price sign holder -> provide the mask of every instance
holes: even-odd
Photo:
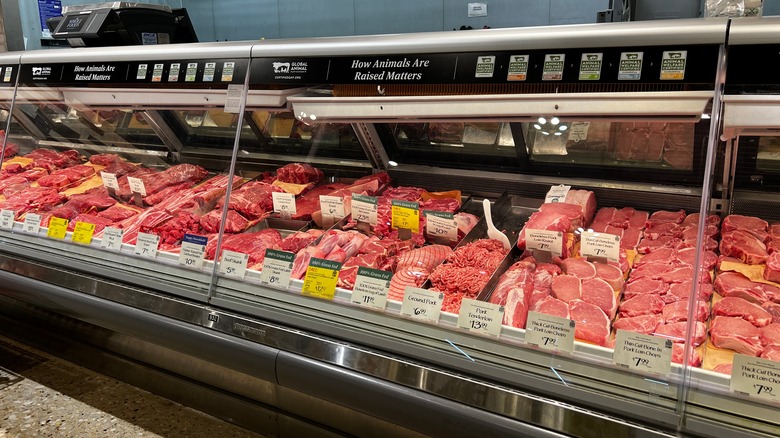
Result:
[[[259,282],[263,285],[287,290],[289,287],[290,280],[295,254],[290,252],[268,249],[267,248],[263,264]]]
[[[139,207],[143,207],[143,197],[146,196],[146,192],[144,182],[139,178],[132,177],[128,177],[127,179],[133,194],[133,200],[135,205]]]
[[[363,267],[361,265],[358,269],[351,300],[352,303],[374,310],[383,310],[386,306],[389,287],[392,276],[392,272],[385,271]]]
[[[401,315],[414,319],[421,320],[428,323],[437,324],[439,320],[441,312],[441,308],[444,296],[441,292],[407,286],[405,290],[401,311]]]
[[[145,233],[138,233],[135,250],[135,254],[140,256],[154,259],[157,255],[158,248],[159,242],[159,236],[157,235]]]
[[[93,237],[95,228],[95,224],[89,223],[87,222],[77,221],[74,227],[74,230],[71,237],[72,242],[77,243],[84,245],[90,245]]]
[[[228,277],[243,279],[245,275],[249,258],[248,254],[226,250],[223,250],[222,257],[219,267],[219,272]]]
[[[531,311],[528,314],[526,326],[526,335],[525,339],[528,344],[533,345],[542,349],[572,354],[574,348],[575,334],[575,321],[568,319]]]
[[[68,220],[66,219],[55,217],[51,217],[49,223],[47,231],[47,237],[54,239],[63,240],[67,234]]]
[[[571,188],[571,186],[561,184],[552,186],[548,191],[545,197],[545,203],[549,203],[564,202]]]
[[[110,227],[106,227],[103,231],[103,236],[101,242],[101,248],[117,252],[121,251],[123,236],[123,230],[118,228]]]
[[[780,400],[780,384],[776,383],[780,380],[780,362],[741,354],[733,354],[732,374],[730,382],[730,390],[741,395],[777,402]]]
[[[280,214],[280,217],[285,220],[290,220],[297,212],[295,197],[292,193],[273,192],[272,194],[274,211]]]
[[[312,257],[307,269],[302,290],[303,295],[326,299],[333,300],[335,296],[335,291],[342,263],[318,258]]]
[[[200,269],[203,267],[205,250],[208,239],[208,237],[190,234],[185,234],[182,240],[179,259],[179,264],[182,266],[193,269]]]
[[[602,261],[606,258],[606,261],[619,262],[620,258],[620,236],[604,233],[598,233],[590,231],[584,231],[581,235],[581,242],[580,251],[581,255],[591,261]]]
[[[40,228],[41,216],[37,214],[30,213],[26,213],[24,218],[23,229],[24,232],[32,234],[38,234]]]
[[[377,222],[378,198],[370,196],[358,194],[351,194],[351,214],[352,218],[357,224],[357,229],[369,235],[372,227],[376,226]]]
[[[613,358],[614,364],[630,370],[660,375],[669,377],[671,369],[671,360],[673,340],[624,330],[617,330]]]
[[[344,201],[342,197],[336,196],[320,195],[320,208],[322,213],[323,227],[329,228],[345,216],[344,205]]]
[[[425,211],[426,221],[426,232],[429,237],[433,237],[436,243],[446,245],[457,240],[458,227],[453,214],[448,212],[442,212],[430,210]]]
[[[504,307],[499,305],[472,299],[467,299],[463,298],[458,319],[457,326],[461,329],[480,335],[494,338],[498,338],[500,334],[504,313]]]
[[[391,223],[392,227],[399,230],[399,237],[401,237],[401,230],[409,230],[409,234],[414,233],[416,234],[420,232],[419,227],[420,214],[419,209],[419,205],[417,202],[413,202],[398,200],[391,200],[391,209],[392,219]],[[412,238],[410,234],[408,238]]]
[[[15,212],[11,210],[2,210],[0,213],[0,228],[3,229],[12,230],[15,220]]]

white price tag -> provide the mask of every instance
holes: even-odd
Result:
[[[41,216],[37,214],[27,213],[24,218],[23,231],[27,233],[38,234],[40,228]]]
[[[0,213],[0,228],[5,229],[12,230],[15,220],[15,212],[10,210],[2,210]]]
[[[295,215],[297,211],[296,207],[295,196],[289,193],[274,192],[272,193],[273,201],[273,207],[275,212],[282,213],[287,213],[293,215]]]
[[[179,264],[185,267],[195,269],[200,269],[203,267],[204,261],[205,248],[208,241],[208,238],[204,236],[186,234],[182,240],[179,259]]]
[[[613,363],[631,370],[668,376],[671,370],[671,361],[673,340],[624,330],[617,330],[615,346],[613,357]]]
[[[357,194],[353,194],[351,197],[351,213],[353,221],[368,223],[374,227],[377,223],[377,219],[378,201],[376,197]]]
[[[574,348],[575,334],[575,321],[559,317],[531,311],[528,314],[525,339],[528,344],[534,345],[542,349],[572,353]]]
[[[141,256],[154,259],[157,255],[158,246],[159,242],[159,237],[158,235],[143,233],[138,233],[135,250],[135,254]]]
[[[453,213],[446,213],[434,211],[426,211],[426,231],[429,236],[446,238],[451,241],[456,241],[457,239],[458,226],[453,217]]]
[[[739,393],[743,395],[774,401],[780,400],[780,366],[780,362],[773,361],[766,359],[740,354],[733,354],[732,373],[730,384],[731,391]]]
[[[497,338],[500,334],[504,312],[504,307],[491,303],[470,299],[463,298],[457,324],[458,327],[476,334]]]
[[[138,178],[132,177],[128,177],[128,182],[130,186],[131,192],[138,193],[142,196],[146,196],[145,186],[142,180]]]
[[[363,267],[359,267],[352,294],[351,302],[355,304],[376,310],[383,310],[387,302],[387,296],[392,276],[392,272]]]
[[[320,195],[320,208],[322,212],[323,217],[328,217],[332,218],[337,221],[341,219],[345,216],[344,207],[344,202],[342,197],[334,196]]]
[[[571,122],[569,128],[568,137],[569,141],[577,142],[584,141],[588,140],[588,134],[590,126],[590,122]]]
[[[123,234],[123,230],[118,228],[110,227],[106,227],[103,231],[103,236],[101,242],[101,248],[119,252],[121,250]]]
[[[115,174],[105,172],[101,172],[101,176],[102,182],[104,187],[111,189],[119,190],[119,186],[117,178]]]
[[[571,187],[567,185],[556,185],[551,187],[547,193],[545,199],[545,203],[549,203],[564,202]]]
[[[592,257],[605,258],[613,262],[619,262],[620,258],[620,236],[604,233],[599,233],[588,231],[581,233],[581,245],[580,252],[583,257]]]
[[[444,296],[442,292],[434,291],[407,286],[405,292],[401,310],[401,315],[415,319],[422,320],[429,323],[438,323],[440,317],[442,304]]]
[[[268,286],[286,290],[289,286],[290,280],[295,254],[288,252],[270,249],[267,249],[262,268],[260,279],[261,284]]]
[[[227,113],[239,113],[244,89],[243,85],[239,85],[231,84],[233,85],[228,85],[227,96],[226,98],[224,112]]]
[[[247,263],[249,258],[248,254],[241,253],[227,250],[223,250],[222,259],[219,265],[219,272],[228,277],[243,279],[245,275],[247,267]]]
[[[562,254],[563,242],[563,234],[562,232],[533,229],[525,229],[526,244],[526,248],[532,250],[537,250],[548,251],[555,256],[559,256]]]

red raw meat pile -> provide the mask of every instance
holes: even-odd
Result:
[[[312,257],[334,261],[342,263],[358,253],[360,249],[368,239],[369,237],[357,231],[328,230],[322,237],[317,245],[312,246],[308,246],[300,250],[296,255],[291,275],[292,279],[302,279],[305,275],[307,268]]]
[[[649,214],[644,211],[639,211],[629,207],[619,209],[611,207],[605,207],[598,210],[594,219],[589,228],[596,232],[611,234],[619,236],[622,249],[635,249],[642,237],[642,233],[645,227]]]
[[[271,248],[277,248],[281,243],[282,239],[280,233],[274,229],[264,229],[263,231],[229,235],[225,235],[222,242],[222,250],[232,251],[247,254],[249,258],[247,263],[247,267],[262,265],[265,255],[266,249]],[[217,240],[213,235],[214,238],[210,238],[206,247],[206,258],[209,260],[215,260]]]
[[[277,179],[282,182],[299,184],[318,183],[323,179],[324,175],[322,171],[306,163],[291,163],[277,169]]]
[[[436,267],[431,273],[429,277],[431,284],[430,290],[444,292],[444,299],[442,306],[443,311],[458,314],[463,298],[475,299],[487,283],[500,264],[507,252],[500,241],[489,239],[482,239],[467,244],[460,247],[447,257],[445,262]]]
[[[228,205],[228,213],[225,226],[225,233],[240,233],[269,216],[273,211],[273,192],[284,192],[279,187],[263,182],[250,181],[232,191]],[[223,207],[225,200],[223,191],[222,196],[217,202],[213,210],[203,215],[200,219],[200,224],[206,232],[217,233],[221,225]],[[214,192],[209,193],[213,196]]]
[[[643,232],[643,237],[636,249],[640,254],[646,254],[654,251],[659,248],[695,248],[698,229],[699,216],[697,213],[686,215],[684,210],[678,211],[657,211],[648,218],[646,226]],[[717,249],[718,245],[716,239],[719,233],[718,226],[720,219],[717,215],[710,215],[707,219],[706,229],[704,233],[705,239],[705,249],[711,251]]]
[[[722,256],[736,258],[747,264],[762,264],[766,262],[769,256],[766,243],[771,241],[769,230],[769,224],[765,221],[755,217],[736,215],[728,215],[724,220],[721,228],[722,236],[720,244],[720,252]]]
[[[596,202],[594,192],[583,190],[570,190],[564,202],[552,203],[544,203],[540,206],[539,211],[533,213],[521,230],[518,236],[517,247],[522,250],[526,248],[526,242],[525,229],[531,229],[553,231],[558,231],[564,233],[573,233],[578,229],[587,227],[593,218],[596,210]],[[562,258],[570,257],[575,243],[574,236],[566,234],[564,241]]]
[[[393,268],[394,274],[392,278],[388,294],[388,299],[402,301],[407,286],[420,287],[428,278],[433,270],[448,258],[453,252],[449,246],[443,245],[428,245],[420,248],[408,250],[393,248],[387,251],[388,253],[394,250],[400,254],[395,257],[395,267]],[[396,239],[384,239],[377,242],[403,242]],[[385,247],[381,248],[377,248],[377,253],[382,254]]]
[[[320,210],[320,195],[334,196],[342,198],[344,202],[344,210],[347,215],[351,210],[351,194],[358,194],[374,196],[390,182],[390,176],[385,172],[365,176],[357,180],[350,184],[338,183],[334,183],[318,186],[301,196],[296,201],[296,215],[292,218],[303,220],[313,220],[320,226],[322,226],[322,213]]]

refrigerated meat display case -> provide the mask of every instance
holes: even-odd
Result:
[[[735,392],[728,375],[706,367],[710,308],[707,280],[712,281],[710,221],[728,212],[728,189],[717,183],[731,167],[719,138],[729,19],[674,22],[652,22],[440,33],[101,49],[69,49],[21,54],[4,147],[19,146],[3,160],[0,227],[3,316],[9,333],[64,343],[60,350],[131,380],[252,429],[275,435],[328,434],[420,436],[492,434],[498,436],[774,436],[778,429],[773,399]],[[646,279],[664,288],[651,304],[637,306],[638,284],[660,258],[667,264]],[[487,212],[510,240],[509,249],[488,237]],[[656,323],[651,329],[636,327],[636,316]],[[541,304],[564,305],[562,315]]]

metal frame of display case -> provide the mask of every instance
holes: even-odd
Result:
[[[269,413],[270,432],[284,435],[283,423],[303,418],[323,426],[318,432],[326,435],[328,428],[358,435],[370,430],[403,435],[587,436],[588,431],[609,431],[610,436],[773,436],[778,429],[773,406],[723,394],[729,380],[720,374],[674,366],[671,376],[658,378],[613,368],[610,349],[578,343],[573,355],[556,355],[525,346],[523,332],[504,326],[498,341],[457,330],[456,321],[448,314],[435,326],[399,317],[400,308],[393,303],[383,312],[367,311],[349,304],[350,291],[338,290],[333,301],[304,297],[297,279],[286,291],[265,287],[250,278],[245,282],[218,276],[212,263],[199,273],[174,268],[176,261],[165,255],[155,261],[134,258],[129,244],[108,259],[107,252],[20,233],[18,223],[14,232],[0,230],[0,293],[5,320],[42,322],[58,327],[90,324],[73,331],[88,339],[90,331],[104,330],[142,343],[134,350],[113,343],[105,348],[244,398],[243,415],[220,411],[222,416],[254,428],[263,428],[251,413]],[[244,108],[288,108],[308,122],[351,122],[373,169],[387,169],[401,182],[446,185],[457,181],[483,196],[497,197],[508,184],[535,196],[559,178],[462,171],[455,178],[448,170],[416,166],[391,168],[375,124],[394,119],[465,120],[475,117],[487,120],[522,120],[563,108],[562,116],[584,116],[612,120],[698,121],[709,108],[715,115],[711,131],[718,132],[719,84],[714,81],[710,89],[596,94],[604,105],[583,105],[589,93],[398,98],[381,96],[356,98],[306,94],[307,82],[275,91],[251,79],[254,60],[306,57],[339,57],[454,52],[530,50],[687,44],[721,46],[715,65],[720,67],[728,20],[676,22],[673,44],[667,23],[618,23],[600,26],[563,26],[482,32],[268,41],[242,44],[204,44],[112,49],[81,49],[21,55],[21,65],[92,60],[96,62],[126,62],[249,57]],[[156,85],[142,89],[146,96],[138,98],[139,87],[57,87],[63,101],[100,107],[129,105],[152,111],[173,105],[195,109],[224,105],[225,91]],[[656,187],[644,184],[571,178],[615,203],[631,201],[641,192],[647,206],[671,206],[695,210],[708,205],[711,187]],[[159,346],[177,352],[168,362],[152,354]],[[711,135],[707,159],[711,171],[718,139]],[[204,362],[203,369],[186,370],[187,360]],[[363,415],[357,426],[350,413]],[[56,315],[72,318],[70,322],[56,321]],[[245,380],[255,391],[239,388]],[[215,403],[204,407],[219,411]]]

